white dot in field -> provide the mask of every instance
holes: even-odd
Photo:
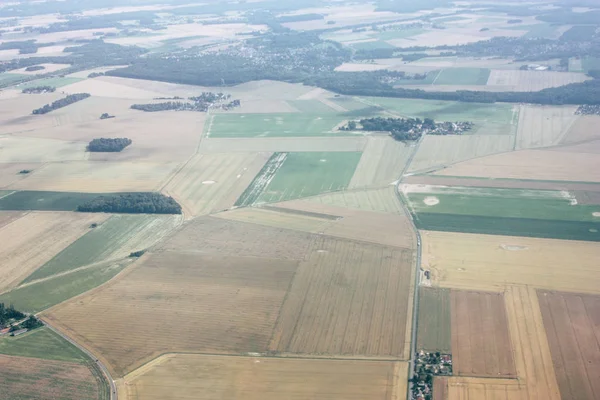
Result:
[[[593,217],[600,217],[600,212],[594,212],[592,213]]]
[[[593,233],[597,233],[598,231],[599,230],[595,229],[591,228],[593,229],[589,229],[589,232]]]
[[[321,159],[318,161],[323,162],[327,162],[327,160],[325,159]]]
[[[208,181],[203,181],[202,184],[205,185],[211,185],[217,182],[213,180],[206,180]]]
[[[423,201],[423,203],[429,206],[437,205],[440,202],[438,198],[433,196],[427,196]]]

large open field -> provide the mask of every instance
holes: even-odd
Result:
[[[350,183],[361,157],[361,152],[307,152],[305,153],[275,153],[236,202],[235,206],[246,206],[255,204],[277,202],[312,196],[317,194],[345,189]]]
[[[511,378],[516,376],[511,343],[506,317],[504,297],[501,293],[480,292],[452,290],[450,295],[452,315],[451,314],[452,339],[453,375],[489,377],[497,378],[502,377]]]
[[[423,245],[423,268],[430,269],[432,282],[436,286],[463,289],[501,291],[507,285],[530,285],[555,290],[596,293],[600,284],[600,277],[594,272],[597,268],[597,261],[600,256],[600,248],[596,243],[588,242],[503,236],[423,231],[422,235]]]
[[[569,106],[558,107],[538,106],[522,106],[520,111],[516,143],[516,149],[520,150],[524,149],[550,146],[558,144],[561,140],[568,132],[578,118],[575,114],[576,107]]]
[[[393,187],[388,185],[387,187],[379,189],[358,189],[332,193],[307,198],[306,201],[308,201],[330,206],[359,209],[367,211],[372,211],[399,214],[404,212]]]
[[[200,154],[227,153],[247,153],[264,152],[268,153],[277,152],[316,152],[320,151],[335,152],[350,152],[363,151],[370,137],[360,136],[320,137],[310,137],[260,138],[203,138],[198,150]]]
[[[486,85],[490,88],[502,87],[503,90],[514,91],[522,91],[526,92],[537,91],[552,87],[556,87],[566,85],[572,83],[582,82],[590,78],[583,73],[565,72],[543,71],[502,70],[492,70]]]
[[[31,212],[0,229],[0,259],[3,260],[0,267],[0,291],[4,291],[14,287],[29,275],[89,230],[90,224],[104,221],[107,217],[103,215],[64,213],[43,213]]]
[[[486,68],[446,68],[441,70],[432,83],[436,85],[486,85],[490,74],[490,70]]]
[[[63,250],[28,277],[23,283],[31,282],[74,270],[80,267],[106,261],[116,260],[128,256],[131,252],[145,250],[167,235],[179,224],[181,217],[169,215],[112,215],[108,220],[99,222],[96,228],[91,229],[84,235]],[[101,214],[105,219],[107,214]]]
[[[600,395],[600,382],[597,378],[600,368],[600,350],[598,346],[598,339],[600,335],[600,297],[596,296],[545,291],[538,291],[538,297],[545,327],[547,334],[560,392],[563,399],[577,399],[586,400],[597,399]]]
[[[86,364],[67,362],[43,360],[31,358],[6,356],[0,356],[0,369],[2,373],[0,377],[0,399],[56,400],[106,400],[109,395],[103,386],[99,373],[91,369]]]
[[[261,170],[271,153],[221,153],[217,154],[199,155],[192,158],[169,182],[162,191],[172,196],[183,206],[186,216],[196,216],[231,208],[250,184],[254,178]]]
[[[337,400],[399,400],[406,397],[406,384],[407,364],[397,362],[315,360],[289,359],[250,357],[231,357],[196,355],[176,355],[163,357],[150,366],[125,377],[125,391],[127,400],[156,400],[168,398],[175,398],[183,400],[229,400],[235,398],[251,400],[310,399]],[[169,383],[157,386],[157,382]]]
[[[408,250],[344,240],[322,237],[313,244],[313,250],[308,260],[300,265],[284,304],[269,349],[274,352],[325,355],[352,355],[388,357],[405,359],[408,354],[409,327],[407,321],[410,311],[409,305],[412,269],[412,251]]]
[[[42,327],[30,332],[14,337],[2,337],[0,340],[0,354],[12,356],[19,356],[59,361],[76,362],[84,362],[88,360],[87,356],[81,351],[54,332],[48,328]]]
[[[44,313],[44,317],[91,350],[107,363],[112,372],[121,376],[164,353],[171,352],[237,353],[266,351],[279,310],[298,263],[293,261],[258,258],[205,255],[197,253],[166,252],[151,255],[134,269],[76,301],[64,303]],[[104,315],[90,320],[89,315]]]
[[[438,351],[445,353],[450,353],[452,344],[451,321],[451,312],[450,289],[421,287],[419,291],[420,298],[419,302],[417,350]]]
[[[572,144],[595,140],[600,140],[600,133],[597,128],[600,123],[600,116],[594,115],[586,115],[584,116],[579,116],[573,124],[567,135],[563,139],[561,143],[566,144]]]
[[[30,191],[7,191],[7,193],[0,197],[0,210],[17,210],[26,211],[30,210],[43,211],[75,211],[79,205],[83,204],[98,197],[100,194],[64,192]]]

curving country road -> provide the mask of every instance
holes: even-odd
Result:
[[[62,333],[58,330],[54,328],[45,321],[39,320],[44,323],[45,326],[63,338],[83,352],[99,367],[108,383],[110,392],[109,399],[112,400],[118,400],[118,395],[116,385],[109,372],[105,365],[86,349]]]

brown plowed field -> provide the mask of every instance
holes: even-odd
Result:
[[[279,400],[287,399],[350,400],[402,400],[406,398],[406,363],[294,359],[210,356],[198,355],[177,355],[163,357],[147,369],[143,368],[126,377],[123,392],[119,395],[127,400],[160,400],[167,399],[190,400]]]
[[[167,250],[186,251],[196,251],[204,253],[252,257],[257,257],[291,259],[299,260],[304,258],[309,250],[310,244],[314,239],[314,235],[287,229],[267,227],[250,223],[231,221],[219,218],[209,217],[202,217],[189,222],[178,232],[165,242],[163,248]]]
[[[481,179],[439,176],[431,175],[414,175],[403,178],[403,183],[410,184],[436,185],[447,186],[476,187],[501,188],[529,189],[548,190],[555,190],[600,192],[600,184],[590,183],[564,182],[531,181],[512,179]]]
[[[600,296],[585,295],[569,293],[552,292],[543,290],[538,292],[538,297],[559,386],[562,399],[592,400],[600,398]]]
[[[515,365],[512,356],[512,348],[508,328],[503,294],[498,293],[451,290],[452,328],[452,343],[453,371],[455,375],[487,377],[516,377]]]
[[[442,400],[530,400],[534,399],[539,400],[544,400],[544,397],[529,397],[525,384],[518,380],[514,379],[498,379],[480,378],[458,377],[448,377],[447,397]],[[434,391],[434,400],[438,400],[437,396]]]
[[[0,399],[6,400],[100,400],[101,389],[97,380],[88,367],[83,364],[68,362],[46,360],[31,358],[0,355]]]
[[[236,353],[266,351],[278,313],[297,266],[297,262],[250,257],[231,257],[178,252],[165,252],[151,255],[137,266],[110,283],[84,296],[58,306],[46,313],[45,317],[61,330],[102,358],[116,376],[122,376],[161,354],[175,352]]]
[[[448,378],[444,377],[435,377],[433,385],[433,400],[448,400]]]
[[[282,308],[269,350],[284,353],[331,355],[386,356],[404,358],[408,356],[410,308],[413,256],[413,252],[409,250],[327,237],[320,237],[314,245],[309,259],[300,266]]]

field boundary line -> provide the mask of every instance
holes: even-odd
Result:
[[[436,76],[433,81],[432,80],[431,86],[434,86],[437,80],[444,70],[444,68],[443,68],[439,70]]]

